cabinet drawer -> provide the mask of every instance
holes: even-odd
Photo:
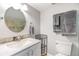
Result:
[[[41,43],[39,43],[35,45],[30,48],[32,51],[33,49],[33,56],[41,56]]]
[[[13,55],[16,56],[28,56],[28,53],[29,49],[25,49],[21,51]]]
[[[13,55],[14,56],[40,56],[41,54],[41,45],[42,44],[38,43],[34,45],[21,51]]]

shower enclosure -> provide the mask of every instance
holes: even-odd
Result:
[[[53,29],[55,33],[59,33],[63,35],[62,36],[68,37],[67,38],[71,43],[72,41],[71,55],[72,56],[79,56],[79,11],[75,10],[72,10],[65,12],[53,15]]]

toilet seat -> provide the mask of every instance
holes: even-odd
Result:
[[[59,53],[57,54],[55,55],[57,56],[66,56],[66,55]]]

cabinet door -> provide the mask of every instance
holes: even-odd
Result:
[[[23,50],[13,55],[14,56],[28,56],[29,55],[28,51],[29,53],[29,49],[24,49],[26,50]]]
[[[29,48],[29,51],[27,52],[27,56],[33,56],[33,51],[34,53],[33,49]]]
[[[29,48],[28,55],[31,56],[41,56],[41,45],[42,44],[38,43]]]
[[[64,14],[64,19],[62,28],[63,34],[64,35],[72,35],[76,33],[76,11],[70,11],[65,13]]]
[[[33,56],[41,56],[41,43],[39,43],[34,46],[33,47]]]

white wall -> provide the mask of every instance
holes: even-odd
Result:
[[[12,37],[17,35],[28,34],[29,32],[28,27],[29,29],[29,24],[31,21],[34,25],[35,30],[35,34],[39,34],[40,30],[40,12],[35,9],[32,7],[28,5],[27,4],[28,10],[27,12],[26,10],[24,14],[27,22],[26,21],[26,26],[24,30],[19,33],[16,33],[9,30],[6,25],[3,18],[2,21],[0,18],[0,38],[8,37]],[[0,17],[4,17],[4,14],[6,9],[3,7],[2,6],[0,3]]]
[[[40,12],[34,8],[27,4],[26,4],[28,7],[28,11],[25,12],[28,14],[28,20],[29,20],[34,24],[35,30],[35,34],[39,34],[40,32]]]
[[[62,36],[61,34],[57,34],[53,32],[53,15],[57,13],[60,13],[65,12],[71,10],[79,10],[79,4],[59,4],[61,5],[57,5],[50,7],[52,8],[49,8],[46,10],[42,12],[40,17],[41,19],[40,24],[41,28],[40,28],[41,30],[41,34],[47,34],[48,36],[48,52],[52,54],[56,54],[56,40],[66,41],[64,42],[66,42],[70,40],[72,43],[73,41],[74,48],[73,46],[72,51],[71,55],[78,55],[77,51],[78,53],[78,49],[75,49],[79,47],[77,47],[78,43],[78,40],[76,36],[72,37],[70,37]]]

